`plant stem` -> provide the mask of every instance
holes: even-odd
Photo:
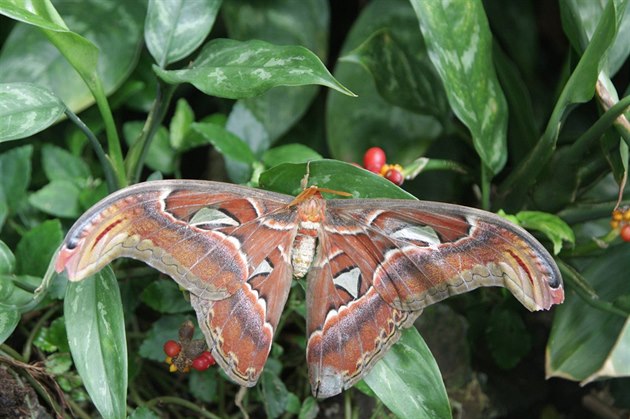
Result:
[[[64,114],[86,135],[97,157],[104,172],[109,193],[112,193],[118,189],[118,186],[114,169],[111,162],[107,157],[100,143],[94,134],[80,118],[69,109],[67,107]]]
[[[573,224],[596,220],[606,217],[610,217],[615,206],[615,202],[601,202],[597,203],[581,204],[565,208],[557,214],[560,217],[569,224]],[[630,205],[630,200],[621,201],[621,205]]]
[[[482,164],[481,169],[481,208],[487,211],[490,210],[490,180],[492,176],[491,170],[484,164]]]
[[[132,184],[139,181],[145,158],[155,134],[160,127],[170,103],[171,99],[176,88],[176,85],[165,85],[160,82],[157,88],[156,98],[146,120],[142,130],[139,136],[129,150],[125,163],[127,177]]]
[[[24,345],[24,348],[22,352],[22,359],[27,363],[30,359],[33,342],[36,336],[45,323],[57,310],[58,306],[53,306],[48,310],[39,318],[35,324],[31,329],[27,339]]]
[[[626,318],[630,315],[629,313],[616,307],[611,303],[607,301],[601,300],[599,296],[586,280],[572,267],[561,260],[557,259],[558,265],[562,273],[563,278],[579,296],[583,301],[595,308],[600,310]]]
[[[201,416],[212,419],[220,419],[220,417],[206,410],[187,400],[182,399],[177,397],[167,396],[161,396],[150,400],[145,403],[146,407],[151,409],[158,404],[172,404],[184,407],[192,411]]]
[[[579,158],[584,153],[599,140],[599,139],[608,128],[613,125],[617,118],[625,112],[630,106],[630,96],[627,96],[615,104],[608,110],[584,133],[570,146],[570,151],[572,155]]]
[[[104,91],[98,78],[94,82],[98,85],[99,93],[94,95],[95,91],[91,89],[102,117],[106,133],[108,145],[108,150],[114,172],[116,174],[118,187],[123,187],[127,185],[124,168],[124,164],[120,142],[113,116],[105,95],[100,93]]]

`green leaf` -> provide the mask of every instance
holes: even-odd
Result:
[[[609,1],[593,35],[589,44],[576,67],[563,88],[547,124],[545,131],[539,140],[536,146],[507,177],[500,186],[498,204],[510,210],[514,208],[520,208],[525,200],[529,186],[534,183],[551,158],[555,149],[560,129],[573,104],[589,101],[593,96],[599,72],[605,62],[606,52],[616,37],[616,22],[617,10],[614,1]]]
[[[361,162],[364,152],[372,146],[379,146],[385,150],[389,161],[406,165],[425,153],[431,145],[444,131],[445,127],[433,116],[415,113],[394,105],[382,98],[376,88],[373,78],[364,67],[351,63],[339,61],[335,64],[334,76],[358,95],[357,99],[339,95],[328,95],[326,106],[326,119],[325,123],[327,144],[331,154],[334,158],[345,161]],[[399,43],[402,48],[415,56],[426,65],[431,66],[420,30],[409,1],[405,0],[375,0],[368,3],[355,22],[342,47],[341,55],[345,55],[366,41],[377,29],[386,28]]]
[[[41,211],[56,217],[65,218],[76,218],[82,213],[79,203],[80,188],[74,183],[67,180],[54,180],[39,190],[33,193],[29,198],[30,204]]]
[[[303,0],[298,2],[291,0],[278,0],[271,2],[252,2],[248,0],[231,0],[223,4],[222,16],[230,38],[244,41],[252,39],[258,39],[278,45],[302,45],[315,53],[322,61],[327,60],[330,29],[330,10],[329,2],[325,0]],[[233,107],[229,115],[226,128],[247,143],[257,156],[268,148],[284,135],[303,118],[320,89],[317,85],[296,87],[276,87],[259,96],[239,100]],[[226,159],[226,168],[231,179],[236,182],[244,182],[249,180],[250,173],[249,168],[237,162]],[[344,95],[332,94],[328,97]]]
[[[555,215],[543,212],[535,211],[521,211],[515,215],[520,225],[528,229],[542,232],[552,241],[554,248],[554,254],[558,254],[561,250],[563,241],[566,241],[572,245],[575,245],[575,237],[573,231],[570,226],[559,217]]]
[[[30,145],[12,149],[0,155],[0,195],[3,195],[10,210],[15,211],[19,210],[21,204],[26,197],[26,191],[30,182],[31,170],[31,160],[33,147]]]
[[[58,353],[49,356],[48,355],[44,362],[46,369],[46,371],[53,375],[58,376],[66,373],[71,369],[73,362],[70,353]]]
[[[164,67],[189,55],[200,46],[209,33],[214,23],[218,11],[221,5],[222,0],[202,0],[194,1],[178,0],[174,1],[150,0],[145,23],[144,36],[147,47],[155,60],[160,67]]]
[[[256,159],[252,151],[244,141],[221,126],[216,124],[200,122],[191,124],[191,129],[203,136],[209,142],[224,156],[246,164],[251,165]]]
[[[449,112],[445,94],[442,84],[431,63],[407,52],[388,29],[381,29],[370,36],[364,43],[346,55],[340,58],[340,61],[356,63],[363,66],[373,77],[378,91],[383,98],[393,105],[402,107],[416,113],[432,115],[439,119],[444,120]]]
[[[47,178],[51,181],[57,180],[78,181],[77,185],[81,185],[90,175],[90,169],[84,160],[68,152],[65,149],[47,144],[42,147],[42,165]]]
[[[0,305],[0,344],[3,344],[11,335],[17,326],[21,317],[19,312],[17,309],[7,308]]]
[[[451,418],[452,416],[447,394],[436,362],[421,336],[414,327],[403,331],[397,344],[389,351],[385,355],[382,360],[376,363],[371,371],[365,376],[364,380],[381,401],[395,414],[399,417],[412,418]]]
[[[152,169],[166,174],[170,174],[174,172],[176,165],[176,153],[170,145],[168,132],[165,127],[160,126],[155,135],[149,147],[146,157],[145,162],[148,167]],[[145,123],[138,121],[133,121],[124,124],[123,129],[124,138],[129,146],[132,146],[137,140],[142,129]]]
[[[29,231],[24,235],[17,245],[15,254],[17,263],[16,270],[18,274],[32,275],[41,278],[45,275],[50,262],[53,256],[63,239],[60,220],[49,220],[40,224]]]
[[[474,147],[484,164],[496,174],[503,168],[507,157],[507,119],[508,115],[506,101],[496,76],[492,60],[492,38],[482,3],[465,0],[456,0],[445,2],[438,0],[411,0],[432,61],[444,84],[449,102],[456,115],[469,129],[472,135]]]
[[[313,185],[334,190],[352,193],[354,198],[382,198],[415,199],[414,197],[389,181],[373,173],[350,164],[332,160],[320,160],[309,163],[309,185]],[[285,163],[272,168],[262,173],[259,180],[259,184],[262,188],[297,196],[302,190],[301,182],[306,172],[307,164],[293,164]],[[339,196],[326,194],[327,197],[340,198]]]
[[[500,307],[492,311],[488,320],[485,333],[486,333],[487,344],[494,359],[498,366],[505,369],[514,368],[531,349],[531,337],[522,320],[518,313],[513,310],[504,307]]]
[[[64,352],[69,352],[70,349],[68,343],[68,339],[66,331],[65,321],[63,317],[59,317],[53,321],[49,327],[43,327],[36,337],[33,343],[36,347],[48,352],[53,352],[57,351]]]
[[[34,290],[40,285],[42,280],[41,278],[27,275],[0,275],[0,308],[9,309],[15,309],[19,311],[23,311],[25,306],[33,302],[33,292],[26,291],[26,289],[30,289]],[[16,284],[20,284],[20,286],[14,285]]]
[[[0,274],[9,274],[14,272],[16,266],[16,262],[15,257],[13,253],[9,247],[0,239]]]
[[[7,216],[9,212],[9,208],[5,198],[4,193],[0,187],[0,229],[1,231]]]
[[[190,374],[190,378],[188,387],[191,395],[198,399],[207,403],[211,403],[216,401],[218,397],[217,391],[219,376],[217,368],[213,368],[202,372],[197,371],[193,369]]]
[[[57,121],[66,108],[53,93],[47,90],[30,83],[0,83],[0,118],[3,122],[0,126],[0,142],[29,137],[45,129]]]
[[[177,102],[175,112],[169,126],[169,141],[172,148],[179,151],[186,149],[185,141],[190,129],[190,125],[194,122],[195,118],[194,112],[188,103],[184,98],[180,98]]]
[[[319,413],[320,409],[315,398],[309,396],[303,401],[298,417],[300,419],[315,419]]]
[[[64,313],[69,345],[75,365],[94,404],[103,417],[116,417],[121,418],[126,416],[127,373],[127,349],[121,298],[117,281],[110,267],[106,267],[102,271],[79,282],[69,282],[64,303]]]
[[[267,417],[272,418],[277,418],[285,412],[288,401],[288,396],[289,394],[282,380],[273,372],[266,368],[262,371],[261,382],[261,391],[266,414]]]
[[[145,288],[140,296],[143,302],[147,304],[148,306],[161,313],[178,313],[190,311],[192,310],[190,303],[185,300],[183,294],[179,289],[178,285],[174,281],[168,280],[162,280],[158,281],[155,281]]]
[[[40,28],[41,32],[36,28],[21,24],[16,25],[4,44],[0,60],[0,77],[2,81],[31,82],[51,90],[71,109],[76,112],[95,102],[91,92],[105,99],[105,93],[111,93],[127,77],[135,65],[138,51],[141,45],[141,30],[146,9],[142,2],[105,2],[97,0],[88,0],[81,2],[81,8],[72,0],[55,1],[55,8],[46,0],[35,2],[35,11],[5,3],[0,4],[0,13],[20,21]],[[63,19],[78,27],[77,32],[69,31]]]
[[[587,304],[575,293],[568,292],[564,304],[557,307],[547,349],[546,373],[548,377],[556,376],[571,380],[579,381],[583,384],[602,378],[620,377],[630,375],[630,317],[599,309]],[[630,272],[630,262],[627,246],[619,245],[598,256],[583,272],[583,276],[596,291],[601,301],[616,301],[621,297],[629,295],[628,282],[628,272]]]
[[[158,415],[149,408],[145,406],[140,406],[132,411],[130,415],[129,414],[129,419],[158,419],[161,417]]]
[[[315,54],[302,46],[280,46],[257,40],[242,42],[229,39],[215,39],[207,43],[191,66],[182,70],[164,70],[154,65],[154,70],[158,76],[168,83],[190,83],[208,95],[235,99],[256,96],[276,86],[297,86],[315,84],[324,85],[347,95],[355,95],[335,80]]]
[[[606,2],[593,2],[586,0],[564,0],[559,2],[563,28],[569,39],[573,48],[581,53],[585,50],[597,27],[598,23],[605,8]],[[607,52],[606,68],[604,70],[608,76],[612,77],[626,60],[630,52],[630,45],[627,41],[630,34],[630,9],[627,5],[627,0],[618,1],[616,0],[618,12],[617,17],[618,32],[614,43]]]
[[[272,167],[284,163],[303,163],[316,160],[321,160],[322,156],[314,150],[302,144],[288,144],[276,147],[267,150],[262,156],[262,161],[266,167]]]

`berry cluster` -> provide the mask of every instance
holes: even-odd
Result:
[[[198,339],[193,340],[194,326],[191,321],[187,321],[180,326],[179,335],[179,342],[172,340],[167,341],[164,345],[163,350],[167,356],[166,361],[170,366],[169,369],[172,372],[178,371],[186,373],[192,368],[199,371],[204,371],[216,363],[213,357],[209,351],[204,340]]]
[[[386,164],[386,155],[383,149],[379,147],[371,147],[365,153],[363,159],[363,167],[370,171],[386,178],[396,185],[400,186],[404,183],[403,169],[399,164]]]
[[[630,242],[630,206],[626,206],[614,210],[612,214],[611,225],[612,229],[619,229],[620,236],[622,240],[626,242]]]

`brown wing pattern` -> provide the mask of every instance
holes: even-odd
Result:
[[[68,233],[56,261],[57,272],[66,269],[71,280],[79,280],[97,271],[117,257],[128,257],[141,260],[170,276],[184,288],[203,298],[212,299],[224,298],[236,292],[264,256],[250,240],[257,230],[287,232],[294,228],[294,217],[285,207],[291,198],[280,194],[265,193],[248,188],[214,182],[190,181],[158,181],[145,183],[125,189],[106,198],[82,216]]]
[[[318,256],[310,272],[307,302],[309,316],[307,357],[314,394],[320,397],[328,397],[348,388],[361,378],[399,337],[399,329],[411,325],[424,307],[448,297],[484,286],[505,286],[530,310],[548,309],[551,305],[563,301],[563,291],[559,273],[551,257],[543,247],[525,231],[492,214],[460,206],[409,201],[342,201],[328,201],[326,219],[319,234],[320,244]]]
[[[198,322],[206,338],[210,349],[214,357],[229,377],[239,384],[245,386],[255,385],[262,371],[271,348],[273,336],[289,293],[292,277],[292,271],[287,250],[293,238],[286,235],[284,242],[270,252],[250,276],[233,295],[223,300],[213,301],[201,298],[191,294],[191,302],[197,314]]]

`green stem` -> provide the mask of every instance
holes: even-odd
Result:
[[[596,143],[608,128],[612,126],[618,117],[624,113],[630,106],[630,96],[626,96],[607,111],[583,134],[570,146],[570,151],[572,155],[578,158]]]
[[[69,109],[67,107],[64,114],[81,130],[88,139],[97,157],[104,172],[109,193],[112,193],[118,189],[116,174],[111,162],[107,157],[100,143],[94,134],[80,118]]]
[[[564,280],[571,285],[571,289],[575,291],[582,300],[593,307],[600,310],[626,318],[630,315],[630,313],[627,312],[618,308],[608,301],[600,300],[599,296],[596,292],[580,274],[569,265],[558,259],[556,259]]]
[[[158,83],[157,94],[139,137],[130,148],[125,162],[127,177],[132,184],[139,181],[145,158],[155,134],[160,127],[164,118],[174,92],[177,86],[175,85],[166,85]]]
[[[619,235],[619,230],[613,229],[604,236],[599,238],[593,238],[587,242],[579,245],[569,251],[562,253],[563,257],[573,257],[594,256],[605,251],[610,245]]]
[[[31,329],[27,339],[24,345],[24,348],[22,352],[22,357],[24,362],[28,362],[30,359],[33,342],[38,333],[45,323],[57,310],[58,306],[53,306],[48,310],[38,319],[36,323]]]
[[[7,355],[21,362],[24,362],[24,360],[20,354],[15,350],[11,347],[6,344],[0,344],[0,355]]]
[[[350,395],[351,393],[350,391],[346,391],[345,393],[344,391],[344,419],[352,419],[352,400]]]
[[[66,403],[70,406],[71,410],[74,415],[84,419],[90,419],[91,417],[88,413],[83,410],[76,402],[69,397],[67,398],[66,399]]]
[[[184,407],[201,416],[212,419],[220,419],[220,417],[209,412],[203,408],[198,406],[194,403],[177,397],[167,396],[160,396],[162,397],[157,397],[146,402],[145,406],[150,409],[159,404],[172,404]]]
[[[95,94],[94,90],[92,90],[98,108],[102,116],[107,138],[109,155],[111,159],[112,166],[117,178],[118,186],[123,187],[127,185],[124,168],[124,164],[120,142],[116,127],[110,107],[104,94]],[[98,91],[103,92],[100,80],[96,79],[95,82],[101,90]]]
[[[486,210],[486,211],[490,210],[490,181],[492,177],[492,173],[490,169],[484,164],[482,164],[481,169],[481,203],[482,209]]]
[[[606,202],[583,204],[575,205],[564,209],[557,214],[561,218],[569,224],[573,224],[596,220],[607,217],[610,217],[615,206],[615,201],[611,202]],[[630,200],[621,201],[621,205],[630,205]]]

